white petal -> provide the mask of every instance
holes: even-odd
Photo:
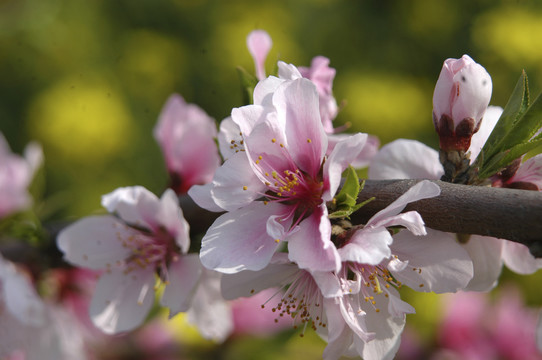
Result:
[[[220,207],[229,211],[235,210],[250,203],[260,196],[265,186],[255,174],[250,166],[248,158],[244,152],[239,152],[226,161],[216,172],[212,184],[211,194],[215,203]]]
[[[392,253],[404,261],[408,260],[409,266],[401,272],[392,272],[395,278],[415,290],[424,292],[433,291],[437,293],[452,292],[465,288],[473,276],[473,267],[472,262],[468,254],[455,239],[455,234],[451,234],[428,229],[427,236],[416,236],[406,231],[402,231],[394,237],[394,241],[391,247]]]
[[[189,308],[192,302],[201,274],[203,270],[198,254],[188,254],[183,256],[180,256],[178,260],[172,262],[168,268],[168,275],[169,284],[166,285],[161,301],[162,305],[170,309],[170,318],[180,312],[186,312]]]
[[[188,194],[193,201],[200,207],[212,212],[222,212],[225,210],[218,206],[215,202],[212,196],[211,192],[214,187],[213,183],[209,183],[204,185],[194,185],[189,189]]]
[[[142,324],[150,309],[154,301],[154,291],[155,277],[153,271],[135,269],[127,274],[121,269],[116,269],[110,272],[105,272],[101,277],[97,284],[93,297],[91,301],[89,313],[94,324],[103,331],[108,334],[115,334],[126,331],[132,330]]]
[[[391,256],[391,251],[389,247],[393,240],[391,235],[387,229],[383,227],[373,229],[364,229],[356,231],[349,242],[338,250],[340,256],[342,261],[350,261],[362,264],[377,265],[383,260]]]
[[[221,297],[220,290],[220,278],[222,274],[217,273],[210,270],[204,269],[200,285],[196,291],[192,305],[188,313],[188,321],[196,325],[204,338],[211,339],[218,342],[224,341],[233,329],[233,318],[230,305]]]
[[[147,214],[152,214],[157,212],[159,205],[158,197],[142,186],[133,186],[131,187],[121,187],[108,194],[102,196],[102,205],[111,213],[116,213],[121,218],[128,223],[151,228],[155,225],[153,221],[146,218]]]
[[[414,140],[399,139],[383,146],[375,156],[371,162],[369,169],[369,178],[377,180],[396,179],[440,179],[444,172],[439,160],[438,152],[422,143]]]
[[[502,260],[502,249],[504,240],[476,235],[471,235],[467,243],[463,245],[471,258],[473,263],[473,267],[474,275],[464,291],[489,291],[497,285],[499,277],[501,273],[503,261]]]
[[[368,225],[372,224],[376,224],[400,213],[409,203],[424,199],[435,197],[440,194],[440,189],[438,185],[429,181],[424,180],[411,187],[411,188],[392,203],[372,217],[367,223]]]
[[[502,258],[505,264],[509,269],[519,274],[525,274],[523,275],[532,274],[542,267],[542,259],[538,259],[533,256],[525,245],[505,240],[503,246]]]
[[[268,288],[281,287],[291,282],[295,276],[300,270],[295,264],[289,262],[285,253],[276,253],[273,257],[269,265],[261,270],[257,271],[244,271],[234,274],[225,274],[222,276],[221,289],[222,295],[225,299],[230,300],[236,299],[240,297],[248,297]]]
[[[5,306],[12,316],[16,317],[19,321],[26,325],[37,327],[45,324],[46,316],[46,310],[45,305],[37,293],[34,287],[26,276],[18,271],[12,263],[3,259],[0,255],[0,307],[5,301]]]
[[[123,241],[128,239],[136,234],[136,231],[127,227],[112,216],[95,216],[84,218],[63,229],[57,237],[57,245],[64,254],[64,259],[68,262],[75,265],[98,270],[103,269],[127,258],[133,252],[127,247],[123,246]]]
[[[282,212],[284,206],[276,203],[263,204],[263,202],[255,202],[245,207],[223,214],[212,224],[203,238],[200,256],[203,266],[224,273],[233,273],[245,270],[259,270],[266,267],[279,244],[266,233],[267,220],[271,216]]]

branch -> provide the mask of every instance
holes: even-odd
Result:
[[[505,239],[524,244],[529,247],[532,254],[537,257],[542,257],[542,192],[534,191],[462,185],[436,180],[432,181],[439,186],[441,190],[440,196],[434,198],[422,200],[409,204],[404,211],[414,210],[420,213],[427,227],[437,230],[448,232],[488,236]],[[421,180],[367,180],[358,200],[363,201],[374,196],[375,200],[369,203],[352,215],[352,223],[366,223],[371,216],[388,205]]]
[[[438,230],[447,232],[488,236],[510,240],[527,245],[534,256],[542,258],[542,193],[535,191],[462,185],[436,180],[432,181],[440,187],[442,193],[437,197],[418,201],[409,205],[404,211],[416,210],[420,213],[427,227]],[[353,224],[364,224],[376,213],[387,206],[420,180],[367,180],[357,200],[364,201],[371,197],[376,198],[353,214],[351,218]],[[190,224],[192,234],[203,233],[220,214],[209,212],[199,207],[185,194],[180,199],[185,218]]]

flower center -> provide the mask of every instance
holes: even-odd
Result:
[[[124,273],[127,274],[136,269],[145,269],[152,267],[162,282],[169,283],[168,266],[172,261],[176,261],[179,256],[179,249],[171,235],[166,229],[161,228],[151,231],[147,229],[137,228],[127,225],[130,231],[130,235],[122,237],[119,233],[117,239],[122,242],[122,246],[131,250],[131,255],[124,261]]]
[[[323,297],[318,286],[310,274],[305,271],[300,271],[284,293],[275,307],[270,310],[278,315],[274,322],[279,322],[279,318],[286,317],[292,317],[294,324],[293,328],[298,328],[299,325],[302,325],[304,329],[309,326],[315,330],[319,327],[325,328],[327,325],[323,315],[324,313],[322,304]],[[303,336],[302,332],[299,336]]]

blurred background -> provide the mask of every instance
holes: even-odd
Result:
[[[315,55],[325,55],[337,71],[333,93],[342,107],[335,126],[351,121],[353,130],[377,135],[384,144],[398,138],[418,139],[433,147],[438,145],[431,118],[433,88],[444,59],[468,54],[485,67],[492,76],[494,88],[491,104],[504,106],[522,70],[527,70],[533,95],[538,94],[542,82],[542,2],[526,1],[465,0],[359,1],[352,0],[240,1],[196,0],[0,0],[0,129],[14,151],[20,153],[28,141],[35,140],[43,145],[45,156],[45,177],[44,198],[50,220],[74,219],[99,210],[101,195],[121,186],[142,185],[160,195],[168,180],[160,151],[151,134],[161,108],[170,94],[177,91],[189,102],[197,104],[218,121],[229,115],[232,107],[243,105],[236,69],[239,65],[252,72],[253,64],[246,47],[246,35],[253,29],[265,29],[271,36],[274,44],[267,62],[268,74],[278,59],[301,66],[308,66]],[[324,343],[315,336],[289,336],[267,338],[256,341],[238,341],[223,348],[222,359],[249,358],[256,347],[259,351],[255,358],[320,358]],[[442,297],[432,295],[418,296],[406,291],[402,295],[416,307],[425,309],[407,321],[413,339],[424,346],[436,346],[435,329],[444,314]],[[505,270],[502,282],[517,284],[525,306],[537,308],[542,304],[542,295],[536,286],[542,279],[541,275],[515,276]],[[492,302],[504,291],[490,293]],[[194,334],[190,341],[203,341]]]

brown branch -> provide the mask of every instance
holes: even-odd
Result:
[[[462,185],[434,180],[441,190],[441,195],[437,197],[418,201],[409,205],[404,211],[416,210],[420,213],[427,227],[441,231],[466,234],[474,234],[506,239],[525,244],[536,257],[542,257],[542,192],[510,189]],[[352,224],[363,224],[377,212],[387,206],[420,180],[366,180],[365,187],[359,196],[359,202],[375,196],[375,200],[367,204],[351,216]],[[204,232],[220,214],[208,212],[196,206],[188,196],[181,196],[181,206],[185,216],[189,222],[193,234]]]
[[[427,227],[440,231],[488,236],[510,240],[527,245],[535,257],[542,257],[542,192],[533,191],[454,184],[437,180],[433,181],[441,188],[441,194],[437,197],[418,201],[408,205],[405,211],[415,210],[420,213]],[[374,196],[374,200],[352,215],[352,223],[364,223],[375,213],[388,205],[420,180],[367,180],[358,200],[362,201]]]

